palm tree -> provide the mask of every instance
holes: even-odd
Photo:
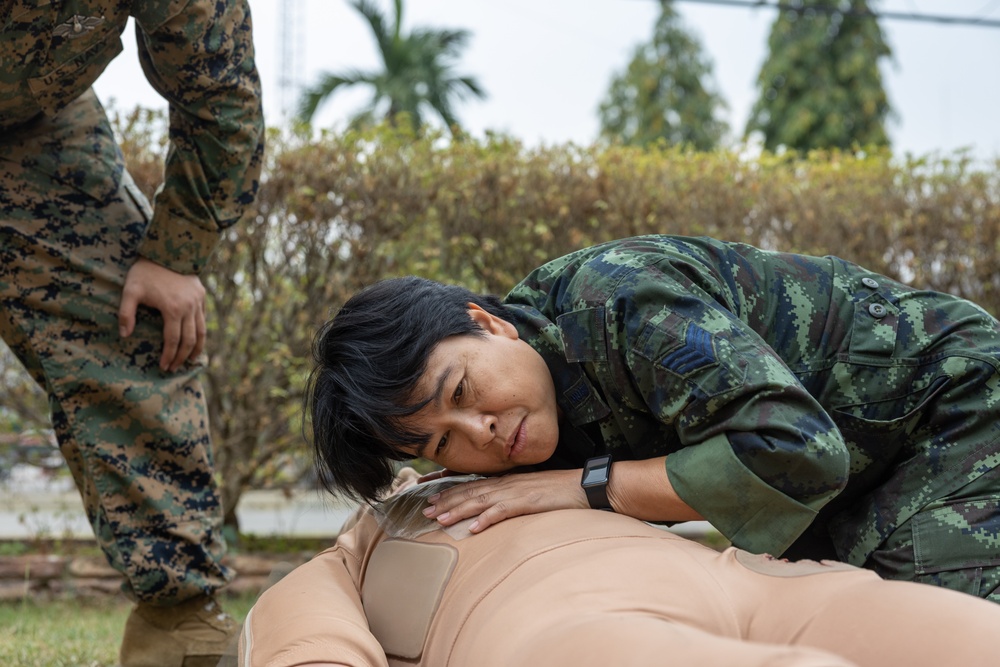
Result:
[[[299,118],[310,121],[319,106],[340,88],[360,84],[371,86],[374,94],[370,103],[352,118],[351,126],[369,124],[380,115],[393,124],[400,113],[407,113],[415,129],[423,125],[425,107],[430,107],[444,122],[454,135],[458,130],[458,122],[452,107],[453,99],[465,99],[469,94],[484,99],[485,92],[474,78],[453,74],[453,61],[465,45],[470,35],[466,30],[415,29],[408,34],[402,34],[402,0],[394,0],[395,20],[390,24],[384,14],[368,0],[355,0],[351,4],[367,21],[375,37],[383,63],[382,70],[365,72],[357,70],[323,74],[317,84],[304,92],[299,103]]]

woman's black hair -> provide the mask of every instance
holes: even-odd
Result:
[[[393,462],[413,458],[413,454],[402,449],[424,443],[429,435],[406,428],[403,420],[419,411],[430,399],[414,395],[416,387],[425,370],[430,355],[441,340],[454,335],[484,335],[468,313],[470,302],[505,320],[510,320],[497,296],[477,294],[466,289],[412,276],[380,281],[354,294],[333,318],[321,326],[313,340],[313,367],[305,392],[305,416],[311,423],[311,438],[319,480],[328,491],[359,500],[373,502],[390,486],[395,474]]]

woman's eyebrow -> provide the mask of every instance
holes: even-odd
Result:
[[[431,401],[436,407],[440,407],[443,401],[443,396],[448,380],[454,373],[457,366],[453,363],[445,367],[438,377],[434,390],[431,395]],[[426,458],[424,454],[434,437],[432,433],[429,440],[418,446],[416,450],[417,455],[422,458]]]
[[[449,378],[455,371],[455,365],[450,363],[442,372],[439,376],[435,386],[435,389],[432,395],[434,404],[437,406],[441,405],[443,401],[443,394]]]

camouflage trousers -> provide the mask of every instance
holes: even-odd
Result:
[[[892,533],[886,541],[869,559],[865,566],[874,570],[884,578],[915,581],[957,590],[1000,603],[1000,474],[1000,469],[994,468],[966,486],[924,507]]]
[[[140,307],[135,332],[127,339],[118,336],[117,311],[127,270],[132,264],[152,211],[128,175],[105,113],[92,90],[87,92],[54,118],[41,118],[0,138],[0,334],[34,378],[47,391],[58,444],[76,482],[94,533],[110,564],[125,575],[124,592],[133,599],[166,606],[225,585],[233,575],[221,562],[226,546],[221,534],[222,510],[213,467],[206,406],[198,374],[201,364],[188,364],[175,373],[162,373],[157,366],[162,347],[162,319],[157,311]]]

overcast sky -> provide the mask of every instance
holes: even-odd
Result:
[[[473,34],[457,72],[475,76],[488,93],[487,99],[460,103],[456,111],[465,128],[478,136],[491,129],[510,133],[530,145],[571,142],[589,144],[598,132],[597,108],[614,73],[625,68],[636,45],[649,40],[659,7],[655,0],[407,0],[403,26],[465,28]],[[963,26],[885,19],[882,25],[895,56],[883,70],[886,88],[896,116],[887,127],[897,153],[946,154],[965,147],[981,160],[1000,157],[1000,27]],[[345,0],[252,0],[258,65],[263,83],[268,125],[279,125],[294,101],[294,88],[282,85],[281,69],[284,63],[299,83],[312,84],[321,72],[374,68],[379,63],[369,28]],[[777,12],[769,8],[748,9],[680,1],[675,4],[687,28],[698,37],[714,67],[715,86],[729,105],[726,119],[740,135],[756,96],[755,80],[766,54],[768,32]],[[124,34],[125,50],[97,83],[98,95],[125,110],[138,104],[161,108],[166,106],[145,81],[136,60],[132,29]],[[938,15],[977,16],[1000,22],[1000,0],[883,0],[872,3],[877,10]],[[343,127],[348,116],[369,98],[359,90],[338,96],[319,110],[314,122],[325,127]],[[282,7],[295,19],[283,30]],[[391,0],[373,0],[391,15]]]

